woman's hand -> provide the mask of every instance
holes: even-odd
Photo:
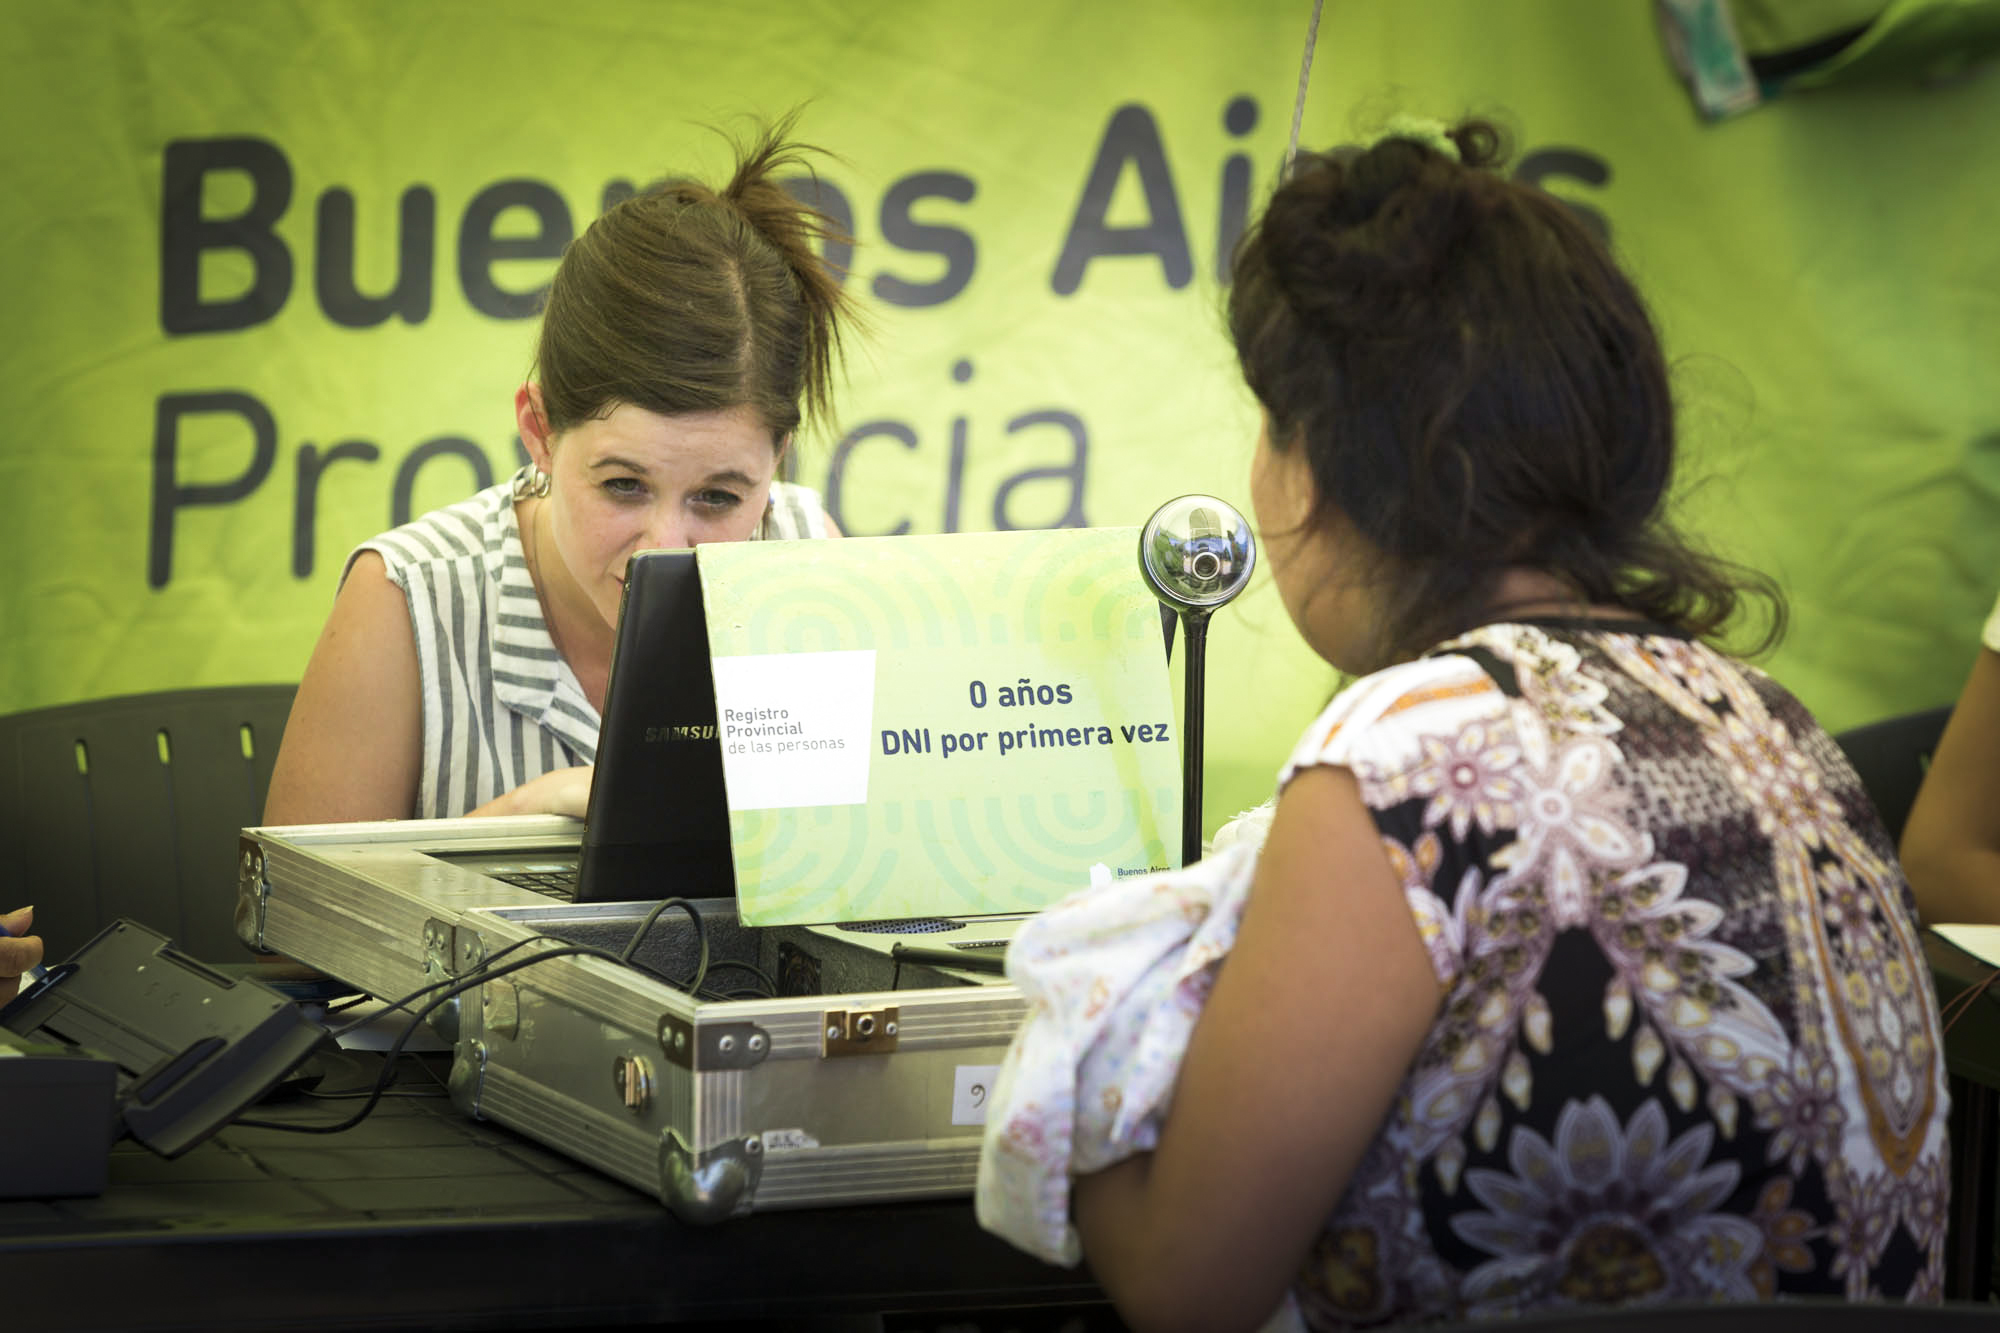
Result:
[[[44,951],[43,942],[39,937],[26,933],[32,928],[33,907],[25,907],[0,917],[0,924],[10,938],[0,938],[0,1004],[10,1000],[17,994],[21,975],[41,962]]]
[[[493,816],[547,814],[567,815],[579,819],[585,818],[594,769],[590,764],[549,771],[471,812],[471,816]]]

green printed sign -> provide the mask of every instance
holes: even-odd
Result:
[[[1248,508],[1247,474],[1260,422],[1219,318],[1232,248],[1279,178],[1313,5],[1307,0],[1164,4],[715,4],[702,0],[374,0],[219,7],[214,0],[103,4],[0,0],[0,123],[15,124],[0,212],[0,282],[10,317],[0,388],[12,414],[0,458],[0,551],[10,575],[0,647],[0,714],[126,694],[300,679],[355,543],[506,477],[520,464],[513,395],[531,372],[539,302],[563,246],[613,202],[663,175],[723,178],[732,157],[722,137],[803,105],[800,137],[831,152],[787,181],[818,200],[854,240],[827,249],[863,315],[830,415],[800,434],[787,460],[848,535],[1139,525],[1169,497],[1203,491]],[[1764,666],[1834,729],[1945,701],[1958,692],[2000,585],[2000,394],[1994,390],[2000,281],[2000,69],[1890,78],[1912,39],[1976,25],[1979,4],[1801,0],[1730,5],[1750,55],[1786,50],[1880,13],[1826,88],[1796,77],[1755,113],[1709,122],[1678,76],[1653,5],[1544,0],[1326,4],[1298,140],[1314,150],[1359,142],[1393,114],[1493,113],[1514,141],[1509,174],[1555,195],[1609,239],[1655,313],[1673,365],[1683,444],[1674,518],[1700,543],[1777,577],[1792,601],[1791,633]],[[1208,635],[1204,833],[1269,796],[1284,756],[1339,682],[1302,641],[1263,568]]]
[[[1092,864],[1131,875],[1178,864],[1181,743],[1156,603],[1138,575],[1135,527],[855,539],[807,545],[748,543],[702,546],[698,559],[710,636],[741,918],[755,925],[1034,911],[1088,883]]]

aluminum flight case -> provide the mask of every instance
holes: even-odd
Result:
[[[705,1222],[758,1210],[970,1194],[975,1181],[986,1091],[1026,1008],[1017,989],[998,975],[891,956],[893,936],[863,927],[746,927],[736,920],[734,899],[700,900],[712,985],[751,990],[760,971],[778,992],[773,998],[700,999],[644,970],[595,957],[559,956],[480,983],[438,1011],[431,1022],[453,1047],[450,1094],[465,1113],[493,1120],[658,1197],[684,1219]],[[462,853],[555,853],[578,842],[577,821],[537,816],[245,829],[240,848],[237,930],[247,944],[296,959],[386,1000],[435,982],[472,976],[505,949],[501,967],[540,951],[536,938],[623,951],[653,903],[570,904],[500,882],[451,858]],[[697,970],[702,940],[685,912],[669,910],[646,932],[635,959],[662,976],[685,980]],[[916,922],[933,958],[969,938],[1003,937],[1020,918]]]

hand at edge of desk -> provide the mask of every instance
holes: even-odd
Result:
[[[41,962],[44,950],[41,938],[27,933],[32,927],[34,909],[31,905],[0,916],[0,928],[4,928],[8,938],[0,938],[0,1003],[11,1001],[18,992],[21,975]]]

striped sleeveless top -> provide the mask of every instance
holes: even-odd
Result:
[[[525,563],[510,479],[363,543],[349,556],[348,565],[363,551],[376,551],[408,602],[419,662],[423,740],[416,818],[461,816],[546,772],[594,761],[601,718],[554,645]],[[827,537],[827,519],[817,494],[806,487],[775,481],[757,540]]]

